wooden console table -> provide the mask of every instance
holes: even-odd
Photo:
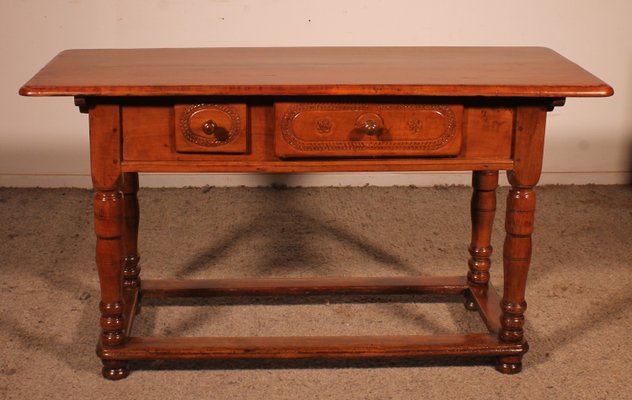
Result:
[[[117,380],[129,375],[128,361],[144,359],[399,357],[455,355],[496,357],[499,372],[518,373],[527,344],[524,338],[525,288],[530,259],[535,203],[534,187],[541,173],[546,113],[569,97],[613,95],[612,88],[575,64],[547,48],[266,48],[69,50],[58,55],[19,90],[23,96],[73,96],[81,111],[89,113],[97,266],[101,291],[101,331],[97,351],[104,364],[103,376]],[[472,231],[468,274],[452,277],[256,279],[172,280],[141,280],[137,246],[139,207],[136,195],[139,172],[221,172],[426,171],[473,170]],[[258,337],[134,337],[131,325],[143,299],[188,296],[367,294],[412,294],[438,293],[464,296],[466,308],[478,311],[489,332],[449,336]],[[501,299],[489,282],[492,222],[494,217],[499,170],[506,170],[511,186],[507,201],[503,294]]]

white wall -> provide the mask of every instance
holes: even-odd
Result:
[[[0,53],[2,57],[0,80],[0,186],[88,186],[87,117],[74,108],[72,98],[24,98],[17,95],[18,88],[59,51],[70,48],[195,47],[229,46],[472,45],[534,45],[551,47],[605,80],[615,88],[616,96],[606,99],[568,99],[567,105],[549,114],[547,146],[542,183],[629,183],[632,163],[632,2],[628,0],[532,0],[528,1],[490,0],[475,1],[467,0],[328,0],[310,1],[288,0],[112,0],[0,0]],[[286,178],[289,184],[405,184],[468,183],[468,174],[426,174],[375,174],[370,176],[354,174],[297,176]],[[233,175],[148,176],[143,179],[145,184],[175,186],[186,184],[267,184],[278,177]]]

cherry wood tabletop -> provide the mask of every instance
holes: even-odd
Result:
[[[20,94],[30,96],[176,96],[199,95],[379,95],[446,96],[543,97],[592,97],[613,95],[613,89],[604,82],[551,49],[538,47],[315,47],[309,48],[218,48],[66,50],[59,54],[20,89]]]

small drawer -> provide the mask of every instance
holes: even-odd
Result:
[[[404,156],[457,156],[461,151],[463,105],[423,104],[357,104],[335,103],[275,103],[275,147],[276,155],[283,158],[312,157],[359,157]]]
[[[184,105],[175,105],[175,143],[177,152],[186,153],[230,153],[237,154],[246,153],[248,149],[247,130],[248,126],[247,119],[247,108],[245,104],[188,104]]]

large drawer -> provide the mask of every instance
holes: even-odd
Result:
[[[422,156],[446,157],[459,155],[461,149],[463,105],[448,104],[359,104],[337,103],[275,103],[275,150],[277,156],[285,158],[318,157],[345,157]]]

